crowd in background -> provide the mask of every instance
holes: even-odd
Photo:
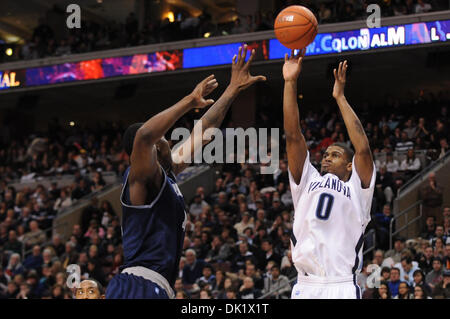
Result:
[[[95,129],[62,128],[56,121],[51,121],[47,135],[40,134],[42,144],[33,144],[33,138],[16,139],[11,145],[3,145],[1,149],[0,218],[0,297],[5,298],[72,298],[72,292],[66,285],[68,264],[80,265],[82,278],[93,277],[105,286],[117,272],[123,261],[120,220],[109,202],[99,203],[95,196],[83,211],[80,222],[73,226],[71,238],[63,242],[58,234],[46,231],[52,224],[52,219],[60,207],[70,206],[74,196],[81,198],[101,185],[97,182],[81,184],[87,172],[115,171],[120,177],[128,163],[121,149],[121,134],[124,128],[117,124],[99,126]],[[297,274],[291,260],[290,239],[292,228],[293,205],[289,188],[288,169],[283,136],[280,147],[281,159],[279,169],[273,174],[260,174],[260,164],[225,164],[218,172],[213,191],[207,193],[203,187],[197,187],[195,197],[186,204],[188,215],[183,251],[175,288],[177,298],[257,298],[269,293],[272,298],[290,298],[290,291]],[[395,238],[394,247],[389,247],[389,227],[392,216],[392,205],[399,187],[433,161],[443,157],[448,150],[449,129],[448,110],[450,99],[447,92],[428,94],[422,93],[405,101],[389,96],[384,105],[373,108],[368,102],[354,108],[363,124],[374,154],[386,153],[386,158],[376,161],[377,170],[376,185],[371,212],[372,219],[367,228],[376,232],[376,243],[366,239],[365,248],[375,245],[377,250],[366,254],[363,270],[358,278],[364,298],[449,298],[450,244],[450,207],[443,207],[442,187],[431,174],[428,183],[421,191],[422,199],[430,208],[422,223],[423,229],[420,239]],[[308,145],[312,164],[319,169],[323,151],[334,142],[350,143],[341,117],[335,110],[317,110],[303,113],[301,126]],[[77,175],[74,190],[58,189],[57,185],[19,191],[7,184],[13,180],[33,173],[46,175],[61,174],[60,167],[72,168],[71,174]],[[258,114],[257,127],[280,127],[280,117],[270,116],[263,109]],[[372,263],[380,265],[380,288],[372,288],[366,284],[370,270],[366,267]],[[425,163],[416,161],[415,155],[420,149],[425,152]],[[192,127],[191,114],[176,124]],[[399,162],[394,154],[407,152],[407,158]],[[20,157],[28,150],[37,156]],[[233,126],[230,121],[223,126]]]
[[[111,49],[206,37],[211,37],[250,32],[272,30],[276,16],[280,10],[289,5],[301,4],[311,9],[316,16],[319,24],[358,20],[368,18],[367,5],[375,3],[380,5],[382,17],[403,15],[428,12],[449,9],[449,3],[445,0],[390,0],[368,1],[364,0],[316,1],[306,0],[300,1],[290,0],[276,2],[276,11],[258,11],[253,14],[245,15],[238,14],[237,20],[227,23],[216,23],[206,10],[198,17],[190,16],[184,12],[175,12],[175,19],[172,23],[168,18],[157,21],[146,19],[140,29],[135,12],[131,12],[124,21],[113,21],[103,24],[88,20],[82,20],[82,28],[68,30],[64,37],[56,37],[55,32],[44,18],[41,18],[30,39],[18,51],[17,59],[34,59],[53,56],[59,56]]]

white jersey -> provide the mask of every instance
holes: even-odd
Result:
[[[291,239],[292,259],[300,276],[305,274],[323,277],[346,277],[351,276],[359,272],[362,264],[362,253],[363,235],[366,227],[370,220],[370,213],[376,175],[375,163],[369,188],[363,189],[358,175],[355,168],[354,157],[352,161],[352,171],[350,179],[346,182],[341,181],[336,175],[329,173],[322,176],[310,162],[308,151],[307,153],[300,182],[296,184],[289,169],[289,178],[295,212],[293,228],[293,235]]]

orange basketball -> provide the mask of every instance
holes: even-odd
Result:
[[[298,5],[292,5],[282,10],[276,18],[274,26],[275,35],[280,42],[285,46],[291,49],[301,49],[306,47],[313,41],[317,34],[318,24],[317,20],[313,13],[306,7]]]

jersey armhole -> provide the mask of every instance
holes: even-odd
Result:
[[[124,207],[138,209],[148,209],[153,207],[157,202],[161,196],[167,182],[167,177],[166,173],[163,168],[161,171],[163,172],[163,176],[164,180],[159,192],[155,198],[150,204],[146,205],[133,205],[126,203],[125,196],[125,191],[129,184],[128,185],[128,181],[129,171],[127,174],[124,185],[123,185],[121,194],[120,199],[121,203]]]
[[[291,194],[294,200],[294,196],[296,197],[295,201],[297,201],[298,197],[304,188],[311,176],[315,174],[319,174],[315,167],[310,163],[309,155],[309,151],[307,151],[305,160],[303,166],[302,174],[299,183],[297,184],[294,179],[288,166],[288,173],[290,186],[291,190]]]

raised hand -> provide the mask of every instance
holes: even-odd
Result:
[[[344,62],[340,62],[339,65],[338,70],[334,69],[333,71],[335,79],[335,82],[333,90],[333,96],[336,100],[336,98],[344,96],[344,90],[346,81],[347,61],[346,59]]]
[[[197,108],[204,108],[214,103],[214,99],[205,99],[205,96],[209,95],[212,91],[218,87],[218,83],[214,75],[210,75],[198,84],[190,95],[193,98],[194,102],[194,107]]]
[[[266,77],[261,75],[257,76],[252,76],[249,71],[249,68],[253,60],[255,54],[255,50],[252,50],[249,60],[246,63],[245,60],[247,53],[247,45],[244,45],[244,47],[239,47],[238,54],[233,56],[232,63],[232,73],[230,82],[230,86],[240,91],[244,90],[249,87],[253,84],[259,81],[266,81]]]
[[[302,49],[296,56],[293,49],[291,52],[290,58],[286,52],[285,57],[285,62],[283,66],[283,76],[285,81],[296,81],[301,71],[301,68],[304,55],[306,51],[306,49]]]

